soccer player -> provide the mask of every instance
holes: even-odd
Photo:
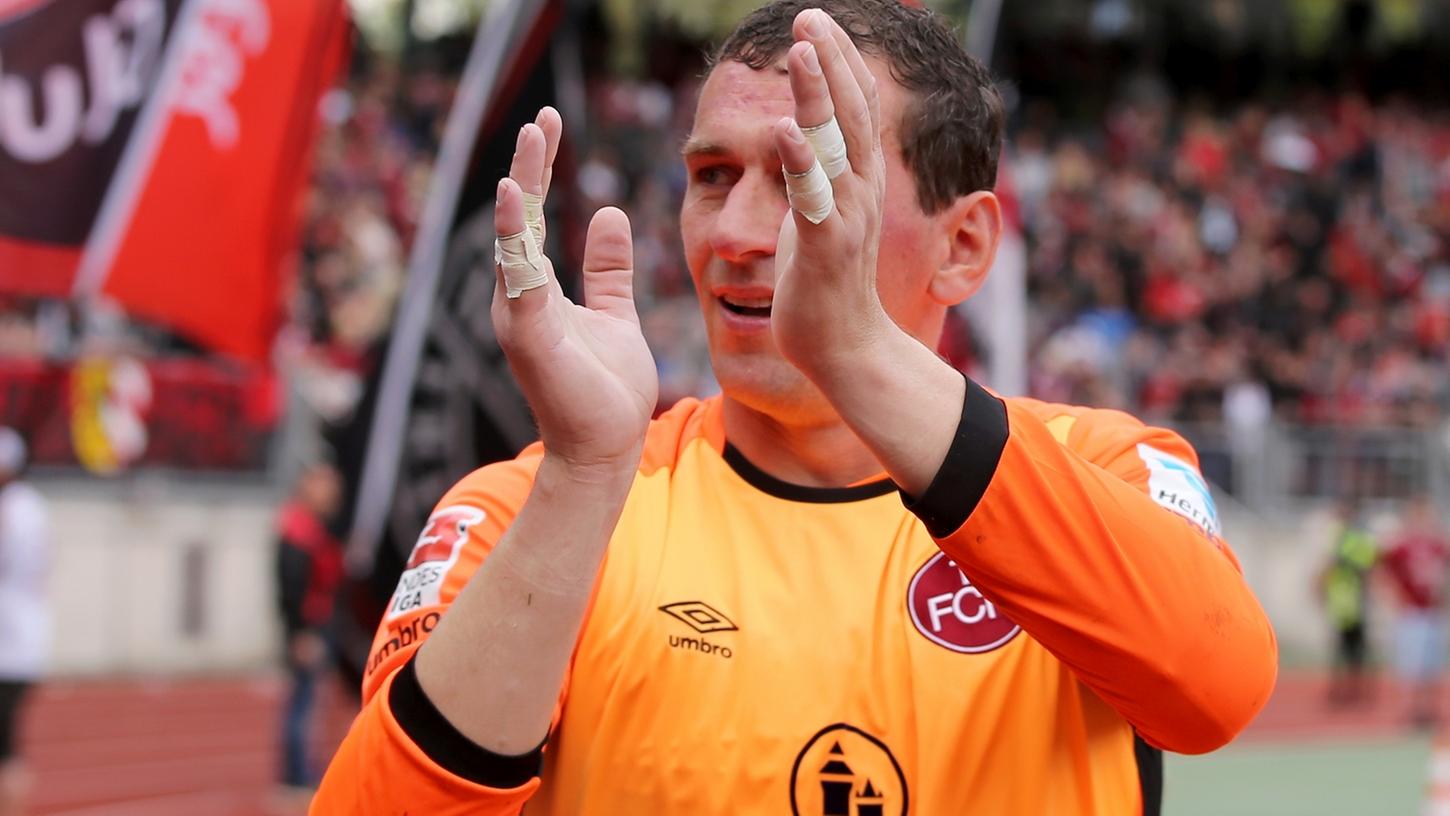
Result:
[[[379,630],[364,682],[366,702],[314,799],[314,813],[543,814],[1156,814],[1162,750],[1205,752],[1227,743],[1265,703],[1276,673],[1275,637],[1227,547],[1192,449],[1178,436],[1117,413],[996,397],[933,354],[946,309],[975,293],[991,264],[1002,225],[993,186],[1002,130],[1002,107],[986,73],[933,14],[890,0],[780,0],[751,13],[722,46],[703,86],[685,156],[690,178],[680,220],[722,396],[682,402],[651,423],[658,382],[631,298],[631,227],[622,211],[605,208],[590,223],[583,265],[584,305],[567,302],[538,248],[537,197],[547,190],[561,122],[551,109],[522,129],[510,175],[497,188],[500,278],[492,311],[497,333],[540,426],[541,446],[467,476],[443,497],[421,536]]]

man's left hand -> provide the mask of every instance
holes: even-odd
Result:
[[[783,118],[774,126],[774,140],[786,174],[808,173],[818,158],[801,130],[836,120],[844,137],[849,167],[830,182],[835,208],[817,225],[793,208],[784,219],[776,253],[777,274],[771,316],[773,336],[782,354],[811,378],[827,376],[880,344],[884,332],[900,332],[883,309],[875,284],[886,176],[880,136],[880,107],[875,78],[846,32],[827,13],[812,8],[797,15],[792,29],[797,40],[786,57],[796,116]]]
[[[965,380],[931,350],[898,326],[885,311],[876,286],[886,180],[877,80],[845,31],[823,11],[812,9],[800,13],[793,22],[796,41],[786,58],[796,116],[776,122],[773,136],[787,176],[811,172],[817,161],[816,151],[800,131],[835,119],[841,129],[849,166],[828,182],[834,202],[830,210],[811,207],[812,192],[825,192],[806,181],[786,179],[796,198],[784,221],[776,250],[776,280],[771,315],[772,333],[780,353],[820,388],[827,399],[902,489],[919,497],[932,482],[954,438],[964,400]],[[834,158],[823,143],[822,164]]]

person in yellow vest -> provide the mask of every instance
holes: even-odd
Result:
[[[1332,706],[1353,705],[1369,701],[1373,685],[1368,670],[1367,620],[1370,578],[1377,561],[1378,552],[1375,540],[1363,526],[1358,505],[1355,501],[1347,499],[1340,502],[1337,509],[1337,524],[1331,557],[1321,577],[1321,585],[1325,608],[1335,635],[1333,671],[1328,689],[1328,699]]]
[[[632,299],[632,233],[625,213],[609,207],[594,215],[585,244],[582,305],[567,301],[541,248],[542,210],[562,123],[551,109],[521,130],[510,176],[498,185],[494,326],[543,437],[515,460],[479,469],[449,490],[426,525],[378,631],[364,681],[365,704],[324,778],[312,808],[318,814],[846,814],[1158,814],[1162,750],[1205,752],[1229,742],[1267,701],[1278,667],[1274,634],[1228,547],[1194,451],[1180,436],[1117,412],[1001,397],[960,374],[933,352],[949,308],[975,293],[992,265],[1003,221],[994,186],[1004,112],[989,75],[934,13],[893,0],[779,0],[750,13],[714,56],[683,151],[688,179],[680,225],[722,395],[682,401],[651,422],[659,383]]]

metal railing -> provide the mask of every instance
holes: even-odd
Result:
[[[1322,427],[1273,424],[1253,429],[1241,429],[1219,424],[1183,424],[1175,427],[1197,448],[1203,472],[1209,480],[1246,505],[1260,511],[1290,507],[1306,501],[1324,501],[1349,496],[1368,501],[1395,501],[1426,492],[1443,504],[1450,503],[1450,424],[1431,429]]]

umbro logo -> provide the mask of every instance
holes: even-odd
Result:
[[[738,627],[721,612],[700,601],[685,601],[659,607],[660,610],[688,625],[696,631],[702,634],[730,631],[738,631]]]
[[[701,635],[737,631],[738,627],[723,613],[700,601],[685,601],[658,607],[661,611],[692,628]],[[667,638],[670,648],[696,652],[728,659],[733,658],[733,650],[725,645],[711,642],[702,637],[686,637],[672,634]]]

